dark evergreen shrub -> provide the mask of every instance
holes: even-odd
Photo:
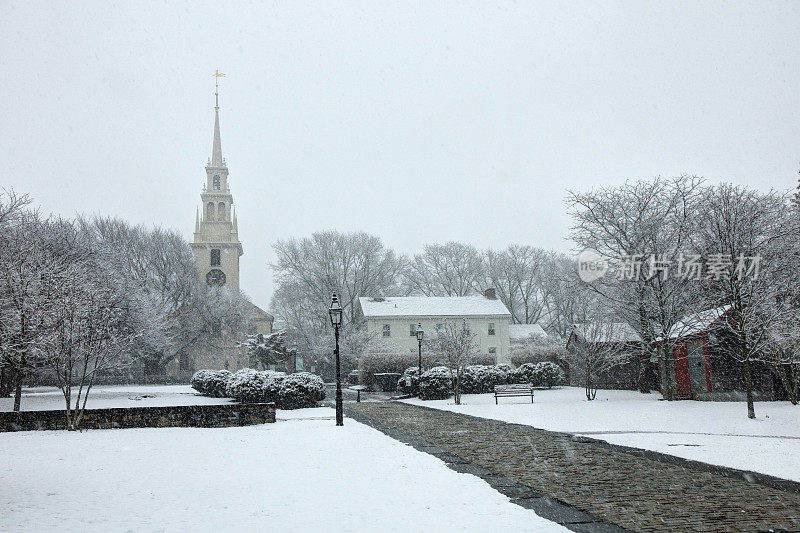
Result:
[[[530,384],[534,386],[541,386],[538,373],[536,366],[536,363],[526,363],[521,365],[512,371],[510,382],[516,384]]]
[[[210,381],[215,372],[216,371],[206,369],[195,372],[191,379],[191,387],[202,394],[210,394]]]
[[[226,393],[227,383],[233,374],[227,370],[221,370],[217,371],[213,371],[207,382],[208,394],[214,397],[226,397]]]
[[[466,367],[462,375],[460,386],[461,392],[466,394],[475,393],[484,393],[493,392],[495,385],[504,384],[508,382],[508,375],[511,370],[510,366],[506,365],[472,365]]]
[[[269,377],[266,373],[257,371],[253,369],[242,369],[232,374],[226,385],[226,396],[234,399],[242,403],[255,403],[267,401],[266,394],[266,387]]]
[[[282,409],[293,409],[309,407],[315,407],[319,401],[323,401],[326,395],[324,382],[319,376],[306,372],[299,372],[283,377],[280,381],[280,385],[278,399],[278,407]]]
[[[536,371],[540,386],[546,386],[547,388],[551,388],[556,385],[561,385],[565,383],[565,374],[562,368],[556,363],[545,361],[536,364]]]
[[[443,366],[438,366],[425,371],[422,375],[419,383],[420,393],[420,398],[424,400],[446,399],[450,396],[452,389],[452,381],[450,369]]]
[[[405,395],[417,396],[419,393],[419,369],[417,365],[406,369],[403,374],[398,380],[397,387],[398,391]]]

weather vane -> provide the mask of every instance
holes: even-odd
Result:
[[[218,81],[220,77],[224,77],[225,75],[226,74],[220,72],[217,68],[214,75],[215,79],[215,108],[218,109]]]

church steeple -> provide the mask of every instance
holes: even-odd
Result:
[[[211,165],[209,166],[220,167],[226,166],[222,156],[219,120],[219,107],[215,105],[215,118],[213,142]]]
[[[222,156],[221,145],[219,119],[219,104],[218,81],[219,77],[225,76],[217,70],[215,73],[215,118],[213,142],[212,155],[210,166],[219,167],[226,166]]]
[[[194,252],[201,282],[213,285],[225,285],[235,289],[239,288],[239,257],[244,253],[238,237],[238,222],[233,211],[233,198],[228,181],[228,168],[222,156],[219,121],[218,82],[215,91],[215,117],[212,155],[206,168],[206,183],[201,194],[203,214],[196,213],[194,240],[191,246]],[[223,75],[217,71],[214,75],[217,79]]]

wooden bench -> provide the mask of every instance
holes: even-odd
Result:
[[[530,396],[532,404],[534,397],[534,389],[532,385],[528,384],[516,384],[514,385],[496,385],[494,388],[495,401],[497,406],[499,397],[525,397]]]

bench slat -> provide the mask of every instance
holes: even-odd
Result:
[[[515,397],[530,396],[533,403],[534,389],[533,385],[527,384],[515,384],[513,385],[496,385],[494,388],[494,392],[496,403],[497,405],[499,397]]]

